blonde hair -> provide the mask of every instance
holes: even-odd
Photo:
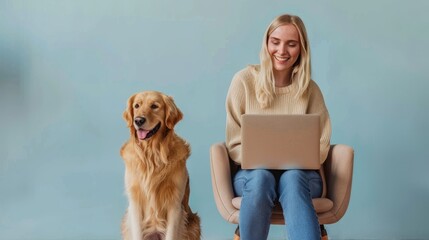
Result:
[[[267,46],[268,40],[271,33],[280,26],[290,24],[294,25],[298,31],[300,39],[300,44],[301,48],[300,55],[293,67],[291,81],[297,81],[298,85],[298,91],[295,97],[299,97],[305,94],[311,78],[311,73],[310,50],[309,43],[305,27],[303,21],[297,16],[285,14],[274,19],[268,27],[264,35],[262,46],[260,53],[260,70],[256,84],[256,96],[258,101],[262,108],[265,108],[271,105],[275,96],[275,84],[273,70],[273,64]]]

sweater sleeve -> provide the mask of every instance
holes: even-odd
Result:
[[[227,95],[226,102],[226,144],[230,158],[237,163],[241,163],[241,115],[245,113],[245,89],[241,78],[238,72],[233,78]]]
[[[331,124],[329,114],[325,104],[323,96],[321,91],[317,84],[313,81],[311,81],[311,85],[309,91],[310,96],[309,97],[309,103],[308,114],[316,114],[320,115],[320,125],[321,129],[320,146],[320,163],[323,164],[327,157],[330,148],[331,128]]]

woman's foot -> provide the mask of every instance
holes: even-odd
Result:
[[[324,226],[325,225],[320,225],[321,236],[321,240],[328,240],[328,235],[326,230]]]
[[[320,225],[321,236],[321,240],[329,240],[327,232],[324,226],[325,225]],[[240,240],[240,236],[239,227],[238,225],[237,227],[234,234],[233,240]]]
[[[238,224],[234,234],[233,240],[240,240],[240,236],[239,227]]]

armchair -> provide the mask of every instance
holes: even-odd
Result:
[[[326,160],[320,169],[324,186],[322,197],[313,199],[313,204],[317,213],[322,228],[324,224],[331,224],[339,221],[344,215],[348,207],[351,193],[353,168],[354,150],[350,146],[340,144],[336,145],[331,145],[330,151]],[[234,196],[232,181],[232,177],[239,168],[229,157],[225,143],[217,143],[212,145],[210,150],[212,183],[214,196],[217,208],[222,217],[227,221],[231,223],[238,224],[241,200],[241,198]],[[278,205],[274,207],[271,219],[271,224],[286,224],[282,212],[281,206]]]

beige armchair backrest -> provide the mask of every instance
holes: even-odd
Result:
[[[351,192],[353,168],[354,151],[350,146],[338,144],[339,145],[331,145],[329,154],[321,170],[322,176],[324,171],[325,178],[324,181],[324,193],[321,198],[313,199],[313,204],[317,212],[320,224],[331,224],[340,220],[344,215],[348,207]],[[230,159],[226,147],[224,143],[212,144],[210,151],[212,184],[215,201],[219,212],[226,221],[237,224],[238,220],[241,198],[234,196],[232,181],[232,177],[238,169]],[[272,218],[271,220],[272,224],[285,224],[281,208],[280,206],[276,206],[273,210]]]

